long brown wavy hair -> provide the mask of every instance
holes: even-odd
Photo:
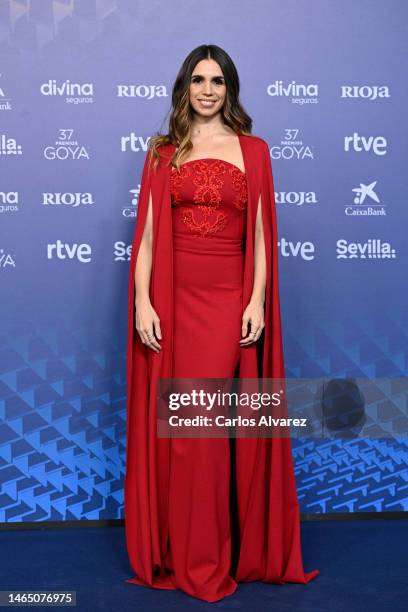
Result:
[[[226,86],[226,97],[221,111],[223,122],[238,134],[244,134],[251,135],[252,125],[252,119],[245,111],[239,99],[240,82],[237,70],[231,58],[223,49],[216,45],[201,45],[192,50],[184,61],[175,80],[172,92],[172,102],[169,120],[169,132],[165,135],[158,133],[150,139],[149,148],[155,161],[156,168],[160,159],[158,148],[163,145],[174,144],[177,148],[169,162],[178,169],[182,159],[193,147],[191,139],[194,112],[189,100],[189,91],[192,74],[197,63],[204,59],[212,59],[219,64],[223,74]]]

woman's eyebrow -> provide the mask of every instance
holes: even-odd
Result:
[[[196,76],[202,77],[205,75],[197,74],[193,74],[191,78],[198,77]],[[221,75],[217,75],[211,78],[215,79],[213,78],[219,78],[223,79],[225,78]]]

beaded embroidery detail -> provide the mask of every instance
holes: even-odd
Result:
[[[171,191],[175,202],[180,199],[180,189],[185,179],[191,175],[190,167],[193,171],[193,183],[196,188],[192,199],[202,214],[202,218],[199,222],[195,217],[193,208],[180,209],[181,218],[194,236],[210,237],[225,228],[228,220],[228,215],[222,212],[217,213],[215,220],[209,218],[217,211],[221,202],[221,192],[224,182],[224,176],[228,172],[232,180],[232,186],[235,192],[233,204],[240,211],[244,211],[247,200],[246,175],[237,167],[222,160],[211,160],[207,159],[201,160],[193,160],[181,165],[179,172],[173,167],[170,175]]]
[[[234,203],[238,210],[245,210],[247,199],[246,181],[246,177],[244,173],[237,167],[231,165],[229,172],[232,177],[232,181],[233,187],[236,192]]]
[[[170,177],[171,191],[175,201],[179,200],[180,196],[178,191],[186,177],[190,176],[190,172],[189,168],[185,165],[180,167],[179,172],[177,172],[173,166]]]

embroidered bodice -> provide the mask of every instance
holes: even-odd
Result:
[[[173,214],[173,231],[178,235],[182,234],[202,238],[210,238],[215,237],[229,239],[243,239],[246,223],[247,190],[246,175],[242,170],[232,163],[213,158],[204,158],[185,162],[181,165],[179,171],[175,168],[171,167],[170,183]]]

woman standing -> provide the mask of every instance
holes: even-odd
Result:
[[[187,56],[174,83],[169,134],[152,139],[143,170],[136,228],[132,244],[129,281],[127,381],[128,385],[127,458],[125,484],[125,519],[128,554],[136,576],[127,582],[165,589],[180,589],[192,596],[212,603],[234,592],[238,583],[258,580],[277,583],[294,582],[308,583],[320,571],[304,572],[301,557],[299,509],[292,460],[290,439],[250,438],[157,438],[157,381],[162,378],[284,378],[284,369],[279,302],[276,213],[269,150],[266,141],[250,134],[252,123],[239,101],[239,79],[235,66],[227,53],[215,45],[201,45]]]

